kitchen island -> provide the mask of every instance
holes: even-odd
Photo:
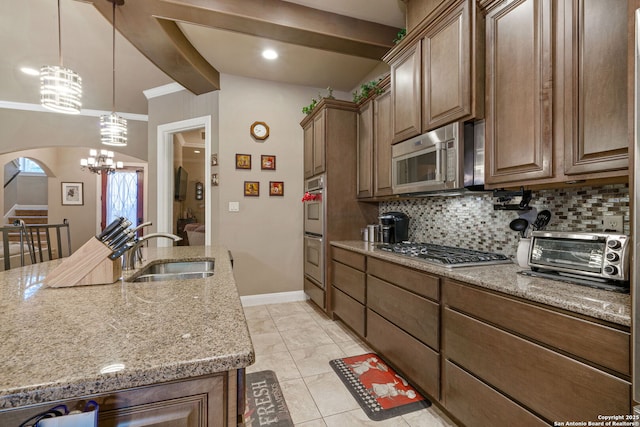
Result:
[[[235,425],[237,412],[243,404],[242,385],[244,368],[254,362],[255,355],[233,276],[229,253],[223,247],[201,247],[144,248],[146,264],[167,260],[215,260],[214,274],[208,278],[142,283],[127,282],[138,271],[125,272],[123,279],[113,284],[50,289],[42,285],[44,278],[61,260],[36,264],[0,273],[0,323],[2,327],[0,383],[0,425],[11,425],[52,406],[53,402],[99,396],[101,424],[105,415],[114,420],[126,412],[129,420],[140,419],[151,412],[162,413],[157,397],[164,396],[161,386],[169,390],[164,400],[171,401],[175,412],[185,413],[191,425]],[[130,407],[124,412],[117,396],[124,396]],[[185,395],[206,396],[199,400],[180,401]],[[130,410],[135,406],[142,410]]]

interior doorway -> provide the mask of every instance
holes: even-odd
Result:
[[[204,152],[203,160],[210,159],[212,154],[211,143],[211,115],[197,118],[160,125],[157,132],[157,201],[157,231],[175,233],[177,225],[177,221],[174,211],[176,172],[174,165],[175,154],[174,149],[174,140],[177,134],[193,131],[204,132],[203,144]],[[203,161],[204,165],[203,183],[204,187],[203,196],[204,212],[203,219],[205,228],[204,245],[212,245],[212,203],[210,185],[206,185],[206,177],[211,177],[211,165],[209,161]],[[167,239],[157,239],[157,246],[169,246],[173,243]]]

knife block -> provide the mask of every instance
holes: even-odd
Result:
[[[121,259],[112,260],[108,257],[113,253],[110,248],[95,237],[93,237],[70,256],[64,259],[62,263],[52,270],[45,278],[43,282],[47,287],[67,287],[83,285],[87,285],[106,284],[113,283],[121,277],[122,269]]]

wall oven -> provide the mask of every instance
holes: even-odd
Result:
[[[304,230],[305,234],[311,234],[317,236],[322,236],[324,233],[324,207],[323,203],[324,191],[324,176],[320,176],[315,178],[310,179],[305,182],[304,223]]]
[[[324,220],[325,216],[324,207],[324,175],[307,180],[305,184],[304,209],[304,274],[309,279],[317,286],[324,289],[325,285],[324,269],[325,257]]]

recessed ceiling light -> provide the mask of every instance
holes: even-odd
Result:
[[[278,58],[278,54],[275,50],[269,49],[267,49],[262,52],[262,56],[266,59],[271,60],[277,59]]]
[[[199,154],[202,152],[199,150],[194,150],[194,153]]]
[[[21,67],[20,70],[21,71],[26,74],[32,76],[38,76],[40,73],[40,71],[30,67]]]

